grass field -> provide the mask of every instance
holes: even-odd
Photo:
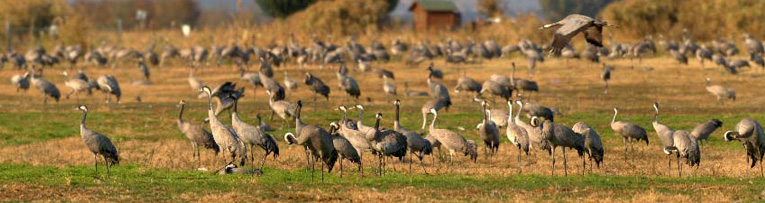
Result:
[[[187,81],[188,69],[182,66],[152,67],[152,86],[132,86],[131,80],[140,76],[134,63],[121,64],[117,69],[85,67],[84,71],[91,79],[108,72],[120,80],[123,91],[122,104],[105,104],[99,92],[91,96],[73,95],[71,99],[43,106],[40,93],[33,89],[26,93],[17,93],[8,81],[0,84],[0,201],[20,200],[87,201],[102,199],[113,201],[242,201],[442,201],[678,201],[682,202],[715,201],[761,201],[765,194],[765,179],[761,178],[759,169],[748,169],[741,144],[723,141],[722,134],[746,116],[762,121],[765,87],[761,82],[764,71],[759,68],[744,69],[739,75],[728,75],[719,68],[702,68],[695,60],[687,67],[666,58],[644,59],[641,65],[629,60],[606,61],[616,67],[608,96],[603,94],[603,83],[599,77],[601,65],[575,60],[552,59],[537,67],[533,80],[539,81],[541,92],[532,96],[531,102],[553,107],[563,113],[555,121],[570,126],[580,120],[594,127],[603,139],[606,150],[605,164],[591,171],[583,171],[577,153],[568,151],[569,175],[564,177],[562,164],[558,164],[552,176],[550,156],[541,151],[533,151],[531,157],[524,156],[519,169],[516,160],[517,150],[510,147],[502,129],[503,142],[497,155],[490,160],[483,155],[483,146],[479,140],[479,160],[474,164],[464,157],[452,168],[441,162],[433,164],[429,156],[425,161],[427,175],[416,160],[410,173],[408,162],[394,161],[385,177],[373,175],[375,159],[364,159],[364,177],[360,178],[353,167],[346,167],[342,179],[334,170],[322,184],[317,171],[314,181],[305,167],[303,148],[284,144],[282,137],[287,128],[271,132],[279,142],[282,154],[278,159],[268,158],[264,176],[234,175],[219,175],[194,170],[188,143],[176,127],[177,104],[181,98],[188,101],[185,119],[199,124],[206,116],[204,99],[196,99],[196,91],[190,89]],[[673,128],[690,130],[698,123],[714,117],[725,123],[702,147],[701,166],[697,169],[684,166],[682,178],[667,169],[666,157],[651,125],[654,100],[662,104],[661,122]],[[345,95],[338,90],[333,66],[320,71],[318,66],[288,66],[275,69],[275,78],[281,83],[285,69],[291,78],[302,81],[305,71],[317,75],[332,88],[330,102],[319,100],[315,109],[310,91],[304,86],[288,94],[288,101],[305,100],[304,121],[325,126],[341,117],[340,111],[331,110],[345,101]],[[79,137],[78,123],[82,112],[73,109],[78,104],[89,105],[88,127],[111,137],[120,151],[122,162],[112,170],[111,177],[106,178],[103,169],[96,178],[93,169],[93,159]],[[204,67],[195,75],[208,84],[236,81],[247,88],[239,108],[244,120],[252,124],[257,113],[269,116],[268,102],[262,89],[255,89],[239,79],[237,69],[229,64],[218,67]],[[508,74],[511,60],[519,64],[517,77],[529,78],[523,58],[482,61],[459,66],[444,64],[442,59],[436,60],[436,67],[445,71],[444,85],[452,89],[463,70],[470,76],[482,82],[494,73]],[[362,99],[350,104],[363,103],[366,107],[364,123],[373,124],[373,113],[380,111],[385,115],[381,126],[392,127],[393,97],[382,94],[382,79],[355,71],[350,73],[362,84]],[[452,95],[455,104],[450,112],[440,112],[438,126],[456,131],[469,139],[480,140],[474,127],[480,121],[479,104],[469,100],[469,95]],[[609,127],[613,106],[621,109],[617,120],[629,120],[649,130],[650,145],[635,144],[634,162],[624,161],[622,140]],[[426,71],[423,65],[411,67],[399,62],[373,65],[394,70],[400,96],[404,89],[402,84],[408,81],[413,90],[427,90]],[[398,96],[402,101],[402,124],[410,129],[419,129],[422,121],[419,108],[429,99]],[[719,84],[736,89],[738,100],[721,105],[703,88],[706,76]],[[58,86],[62,93],[70,91],[63,84],[62,68],[46,69],[44,77]],[[208,152],[202,152],[203,166],[209,169],[219,168],[221,163]],[[8,79],[21,72],[8,67],[0,71],[0,78]],[[268,123],[279,129],[283,123],[277,119]],[[497,103],[491,107],[506,110],[507,104]],[[221,119],[226,123],[231,119],[222,115]],[[136,96],[141,96],[143,103],[136,102]],[[654,67],[651,72],[641,67]],[[558,150],[556,156],[563,159]]]

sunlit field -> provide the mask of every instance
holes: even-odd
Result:
[[[256,114],[261,114],[276,131],[268,132],[277,139],[282,156],[267,159],[262,176],[213,174],[223,163],[210,151],[202,151],[202,164],[207,171],[198,171],[190,145],[176,126],[179,100],[187,100],[185,119],[197,124],[207,117],[207,99],[197,99],[198,90],[191,89],[187,81],[189,69],[180,59],[160,67],[151,67],[151,85],[131,85],[142,77],[134,62],[123,62],[114,68],[79,65],[72,71],[65,65],[45,69],[43,77],[57,85],[63,95],[70,90],[63,83],[62,71],[74,72],[81,68],[91,79],[105,73],[117,76],[123,91],[122,104],[105,103],[102,93],[76,94],[67,99],[43,105],[41,92],[33,88],[18,94],[9,81],[0,84],[0,200],[45,201],[91,201],[96,198],[112,201],[386,201],[585,201],[589,202],[612,201],[760,201],[764,184],[759,166],[749,170],[743,147],[737,142],[724,142],[722,135],[744,117],[762,121],[765,87],[761,82],[765,71],[758,67],[744,68],[739,75],[726,74],[722,68],[707,64],[705,69],[694,59],[687,65],[679,65],[668,57],[654,57],[641,60],[605,60],[606,65],[615,66],[608,95],[603,94],[604,84],[600,77],[602,65],[583,60],[551,58],[537,67],[531,79],[524,57],[514,56],[492,60],[478,60],[462,65],[445,64],[443,58],[434,59],[435,67],[444,71],[445,77],[441,82],[452,91],[457,79],[464,74],[481,82],[494,73],[509,75],[511,61],[519,65],[515,76],[539,82],[540,92],[532,94],[526,101],[554,108],[562,113],[554,121],[569,126],[582,120],[598,131],[605,144],[605,162],[599,167],[583,169],[582,160],[574,150],[567,150],[568,176],[564,175],[563,156],[560,150],[556,151],[556,169],[551,171],[551,158],[546,151],[535,150],[517,162],[518,150],[509,144],[502,127],[500,151],[492,157],[486,155],[475,127],[481,120],[480,103],[473,101],[473,93],[451,94],[454,105],[447,111],[440,110],[437,125],[456,132],[478,143],[479,159],[474,163],[466,157],[456,156],[453,165],[438,155],[424,158],[424,168],[418,160],[390,161],[385,176],[375,174],[377,161],[372,154],[364,153],[364,175],[360,175],[353,164],[346,162],[342,178],[337,167],[321,181],[321,173],[306,168],[304,148],[284,143],[284,133],[295,129],[285,127],[278,117],[271,120],[267,97],[263,89],[240,80],[238,67],[227,62],[202,66],[194,75],[212,87],[229,80],[247,89],[239,105],[239,114],[245,122],[254,123]],[[383,113],[382,127],[393,128],[394,99],[402,100],[402,125],[419,132],[422,119],[420,108],[429,97],[404,97],[404,83],[409,82],[410,90],[427,91],[427,62],[417,65],[405,65],[401,59],[395,59],[389,63],[373,63],[374,67],[393,70],[399,94],[393,97],[382,92],[383,79],[370,72],[359,72],[352,63],[350,73],[361,85],[362,94],[359,100],[347,98],[337,85],[337,65],[314,65],[300,66],[290,63],[274,68],[274,80],[282,82],[285,74],[301,83],[306,72],[316,75],[332,88],[329,101],[320,99],[314,104],[312,92],[303,84],[295,91],[287,91],[287,101],[304,100],[303,121],[327,128],[342,117],[337,105],[365,104],[364,124],[373,125],[375,112]],[[671,170],[667,165],[667,158],[651,124],[655,100],[662,105],[661,122],[673,128],[689,130],[699,123],[716,117],[725,123],[701,147],[701,167],[693,168],[683,165],[682,177],[678,175],[673,154]],[[90,108],[87,121],[89,128],[110,137],[120,151],[121,163],[111,169],[111,176],[107,178],[102,166],[95,175],[92,155],[85,147],[79,135],[80,103]],[[609,127],[614,107],[621,108],[617,120],[634,122],[649,131],[650,144],[635,143],[633,152],[625,160],[623,140]],[[704,89],[707,76],[715,83],[734,89],[738,99],[721,104]],[[22,72],[7,64],[0,73],[4,81]],[[507,111],[505,101],[488,96],[492,108]],[[219,118],[230,125],[230,117],[227,110]],[[257,148],[256,157],[262,156],[263,151]],[[355,117],[359,111],[354,110],[349,114]],[[257,72],[257,65],[247,70]]]

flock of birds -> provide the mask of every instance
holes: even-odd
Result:
[[[339,159],[342,175],[343,159],[358,165],[359,174],[363,175],[362,158],[364,153],[375,155],[378,161],[378,174],[383,175],[389,158],[403,159],[410,154],[410,171],[413,155],[418,158],[425,173],[424,157],[434,155],[433,149],[445,150],[452,165],[456,155],[463,155],[476,162],[478,155],[478,144],[455,131],[436,127],[440,109],[448,109],[452,104],[449,89],[439,81],[445,74],[431,63],[427,69],[428,91],[410,91],[406,82],[404,95],[408,97],[427,96],[432,97],[420,107],[423,119],[420,133],[404,128],[399,119],[400,100],[392,101],[395,111],[393,128],[381,127],[382,113],[377,112],[374,126],[362,123],[364,105],[338,106],[343,113],[341,120],[330,123],[327,130],[320,124],[307,124],[301,119],[302,101],[292,102],[287,100],[287,90],[294,90],[301,83],[285,75],[283,83],[275,81],[273,67],[288,63],[302,64],[337,65],[336,75],[339,89],[345,93],[345,104],[353,97],[357,102],[362,93],[358,83],[349,73],[348,61],[354,62],[359,72],[371,72],[383,79],[383,90],[385,94],[398,95],[392,71],[377,67],[371,62],[391,60],[387,50],[380,42],[366,47],[350,38],[343,47],[323,42],[314,35],[312,43],[306,47],[300,46],[293,36],[288,46],[273,45],[268,48],[229,46],[214,46],[209,49],[200,46],[179,50],[168,44],[160,55],[154,52],[154,43],[144,52],[103,45],[86,53],[77,46],[57,47],[49,55],[41,46],[22,56],[14,52],[2,56],[0,61],[12,63],[28,72],[13,77],[11,81],[18,91],[28,89],[30,84],[42,92],[45,104],[50,97],[58,101],[61,95],[55,84],[42,79],[42,70],[66,59],[72,67],[81,62],[113,67],[120,61],[131,60],[136,61],[142,84],[149,85],[150,66],[160,66],[176,56],[190,65],[188,81],[195,94],[208,100],[206,124],[211,131],[206,130],[203,124],[193,124],[183,119],[185,100],[179,103],[178,127],[194,147],[193,154],[201,168],[200,148],[224,154],[222,161],[227,172],[252,170],[232,170],[250,161],[254,170],[256,145],[265,152],[256,171],[261,172],[268,155],[279,156],[279,143],[269,132],[272,128],[257,114],[258,122],[251,125],[238,117],[238,100],[244,96],[245,90],[229,81],[212,89],[195,77],[194,73],[198,67],[229,60],[240,66],[239,77],[257,89],[262,88],[267,93],[272,121],[275,115],[282,119],[287,127],[294,121],[294,132],[284,134],[284,141],[289,145],[299,145],[305,149],[307,167],[313,168],[317,161],[324,168],[330,173]],[[454,89],[456,93],[473,92],[482,109],[483,120],[476,127],[485,148],[484,152],[488,158],[498,153],[502,132],[518,151],[518,165],[522,154],[528,155],[534,148],[551,154],[553,174],[555,170],[555,148],[563,151],[565,174],[569,174],[565,149],[575,149],[586,167],[585,156],[599,167],[604,159],[604,147],[598,132],[587,124],[580,121],[571,127],[555,122],[556,110],[524,101],[540,89],[535,81],[516,77],[513,62],[510,76],[494,74],[482,84],[463,73]],[[540,46],[528,40],[521,40],[518,44],[501,47],[492,40],[477,44],[471,39],[466,45],[450,39],[433,47],[423,40],[412,47],[398,39],[391,44],[390,53],[413,65],[441,56],[449,63],[467,63],[482,58],[496,58],[518,52],[528,58],[531,74],[537,62],[544,62],[544,49],[550,49],[550,55],[567,58],[582,57],[599,63],[599,56],[610,58],[622,57],[635,58],[657,49],[651,37],[632,45],[611,42],[611,49],[603,48],[602,30],[606,22],[579,15],[571,15],[558,22],[546,25],[539,29],[556,29],[550,47]],[[671,167],[670,155],[675,154],[679,175],[681,170],[681,157],[690,167],[699,166],[701,156],[699,142],[707,139],[723,123],[715,118],[700,124],[690,131],[676,130],[659,122],[659,103],[654,103],[655,115],[652,125],[659,137]],[[659,44],[681,63],[687,64],[686,55],[695,53],[700,62],[712,60],[733,74],[749,63],[731,58],[739,52],[734,43],[721,40],[714,41],[712,47],[698,46],[686,35],[681,43],[660,39]],[[738,140],[744,145],[752,167],[763,158],[765,150],[765,133],[759,123],[751,119],[743,119],[734,130],[724,133],[725,141]],[[120,103],[121,91],[115,76],[103,75],[94,81],[80,71],[72,76],[64,71],[65,85],[71,90],[65,96],[101,90],[109,102],[114,95]],[[78,107],[83,113],[80,129],[82,138],[96,159],[96,173],[100,154],[108,168],[120,161],[117,149],[107,137],[87,128],[85,124],[88,108],[83,105]],[[627,161],[628,146],[643,140],[648,145],[648,135],[644,128],[633,123],[615,120],[619,109],[615,108],[611,129],[623,137]],[[328,101],[331,88],[316,75],[306,72],[303,84],[314,93],[312,102],[315,106],[320,95]],[[744,43],[752,61],[762,66],[763,44],[746,34]],[[721,102],[728,99],[735,100],[735,92],[729,88],[712,84],[707,77],[707,90]],[[568,43],[581,32],[590,45],[580,55]],[[602,77],[608,94],[608,81],[614,68],[603,64]],[[245,67],[251,63],[250,57],[256,57],[260,63],[259,72],[248,72]],[[224,124],[218,117],[224,110],[230,110],[231,125]],[[504,100],[509,109],[490,109],[498,97]],[[350,109],[359,109],[359,119],[354,121],[346,115]],[[428,115],[433,115],[428,126]]]

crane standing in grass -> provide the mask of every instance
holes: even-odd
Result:
[[[119,154],[116,148],[109,138],[99,133],[95,132],[91,130],[86,127],[86,119],[88,111],[88,107],[81,105],[77,108],[82,111],[83,115],[82,119],[80,123],[80,135],[90,152],[94,154],[95,166],[95,170],[96,174],[98,173],[97,169],[98,163],[98,155],[103,156],[107,169],[107,177],[110,175],[109,170],[112,165],[119,164],[120,159]]]
[[[183,120],[183,114],[185,107],[186,102],[182,99],[178,105],[180,109],[179,114],[177,121],[177,124],[180,131],[184,134],[191,144],[194,151],[193,153],[193,157],[197,158],[198,163],[198,167],[201,167],[201,158],[200,154],[199,147],[203,147],[214,151],[216,156],[220,150],[219,146],[215,142],[212,134],[206,130],[200,125],[196,125]]]

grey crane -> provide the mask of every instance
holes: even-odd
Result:
[[[199,94],[198,90],[205,86],[205,83],[194,76],[194,71],[195,73],[196,68],[192,66],[189,70],[188,82],[193,91],[198,94],[198,97],[200,97],[200,98],[204,96],[203,94]]]
[[[359,118],[356,123],[356,126],[359,131],[367,138],[374,136],[377,130],[375,128],[367,126],[363,124],[363,115],[364,109],[363,105],[359,104],[354,107],[358,109],[359,109]]]
[[[298,86],[298,82],[288,76],[287,71],[284,71],[284,77],[283,81],[284,85],[287,89],[288,90],[293,91],[291,90],[296,90]]]
[[[756,64],[761,68],[765,67],[765,58],[764,60],[762,54],[753,53],[751,54],[750,55],[750,60]]]
[[[744,42],[745,49],[751,54],[765,54],[765,46],[764,48],[762,42],[754,38],[750,35],[750,34],[747,33],[743,34]]]
[[[285,134],[285,141],[290,145],[295,144],[304,146],[308,152],[312,155],[314,160],[320,159],[322,182],[324,179],[324,170],[325,164],[330,174],[334,165],[337,160],[338,154],[337,150],[335,150],[332,137],[326,130],[316,125],[310,125],[303,123],[300,117],[300,114],[302,106],[302,102],[298,101],[295,118],[296,128],[295,127],[296,135],[289,132]],[[313,169],[312,171],[312,179],[313,177]]]
[[[729,99],[733,101],[737,100],[736,99],[736,95],[734,90],[730,88],[724,87],[720,85],[711,85],[711,80],[710,78],[706,78],[706,90],[717,98],[717,100],[719,103],[724,105],[724,100]]]
[[[440,69],[435,69],[433,68],[434,64],[432,63],[427,67],[427,71],[428,70],[430,75],[432,75],[432,77],[440,79],[443,79],[443,71],[439,70]]]
[[[528,133],[526,129],[517,124],[515,119],[513,119],[513,101],[507,101],[508,107],[506,134],[508,139],[514,146],[518,148],[518,172],[520,173],[522,169],[521,164],[521,154],[525,153],[528,157],[529,149],[529,137]],[[515,117],[520,117],[520,108],[519,110]]]
[[[70,93],[69,91],[66,95],[67,100],[71,94],[85,91],[86,92],[90,95],[92,93],[90,84],[85,80],[77,78],[70,78],[68,73],[69,72],[65,71],[61,74],[63,74],[65,78],[64,82],[66,87],[70,88]]]
[[[591,18],[583,15],[575,14],[570,14],[562,20],[554,23],[544,25],[539,29],[557,28],[553,37],[551,53],[557,56],[560,55],[562,49],[568,45],[572,38],[582,31],[587,42],[598,47],[603,47],[602,38],[602,30],[603,26],[610,26],[607,22]]]
[[[201,89],[208,96],[208,116],[209,124],[215,143],[223,150],[229,152],[231,158],[231,162],[226,162],[226,158],[224,154],[223,161],[224,166],[234,162],[237,156],[241,158],[240,165],[244,165],[245,158],[246,154],[245,147],[236,133],[232,128],[223,124],[217,117],[213,109],[212,98],[212,92],[209,87],[205,86]]]
[[[381,68],[375,68],[374,71],[373,71],[376,76],[380,78],[386,77],[391,79],[395,79],[395,76],[393,72],[392,71]]]
[[[367,139],[370,143],[374,154],[377,154],[378,158],[378,168],[380,176],[385,174],[384,169],[387,164],[388,157],[396,157],[402,160],[406,156],[408,147],[407,142],[407,138],[400,133],[393,130],[387,130],[380,129],[380,121],[382,118],[382,113],[378,112],[376,115],[376,120],[374,130],[375,133],[371,136],[367,135]]]
[[[285,121],[285,126],[283,127],[287,127],[289,126],[287,122],[288,122],[289,118],[287,117],[294,117],[296,113],[297,108],[295,105],[284,100],[279,101],[275,101],[271,96],[269,99],[269,106],[272,111],[272,113],[270,119],[273,120],[273,118],[274,114],[278,115],[281,119]],[[265,91],[270,95],[270,91],[269,90]]]
[[[409,84],[408,82],[404,82],[405,91],[405,95],[409,97],[415,97],[424,96],[428,96],[428,93],[423,91],[410,91],[409,88]]]
[[[139,60],[138,63],[138,67],[142,74],[142,75],[146,81],[149,81],[150,76],[150,72],[149,68],[143,60]]]
[[[355,79],[349,76],[347,76],[347,69],[345,65],[346,64],[341,64],[341,65],[336,74],[336,75],[338,79],[339,86],[342,90],[346,92],[346,96],[349,96],[354,97],[357,99],[361,96],[361,91],[358,84]],[[346,97],[346,102],[348,99],[348,97]]]
[[[606,66],[606,64],[604,62],[603,65],[602,71],[600,76],[601,78],[604,82],[605,83],[605,87],[604,94],[608,94],[608,86],[609,88],[608,82],[611,78],[611,72],[616,68],[612,66]]]
[[[246,72],[245,67],[241,66],[243,67],[240,67],[240,80],[246,81],[250,83],[252,86],[256,88],[260,86],[261,88],[263,85],[263,84],[260,80],[259,73]]]
[[[330,125],[329,133],[332,135],[332,139],[333,145],[339,156],[340,166],[340,177],[342,177],[343,169],[343,160],[348,160],[353,163],[356,163],[360,172],[362,171],[362,160],[360,154],[352,144],[349,140],[344,137],[340,136],[340,134],[336,131],[341,127],[337,123],[333,122]],[[359,176],[362,177],[364,173],[359,173]]]
[[[573,131],[584,137],[584,151],[588,154],[590,161],[590,170],[592,170],[592,162],[596,162],[598,169],[603,161],[604,157],[604,148],[600,137],[596,130],[595,130],[583,122],[577,122],[572,128]]]
[[[482,113],[483,117],[482,121],[478,127],[478,133],[481,139],[484,142],[486,149],[485,151],[488,156],[487,157],[493,156],[499,148],[499,130],[497,126],[494,122],[490,120],[487,109],[488,104],[485,100],[481,101]]]
[[[478,93],[482,95],[485,93],[493,95],[495,97],[501,97],[507,101],[509,101],[512,97],[512,90],[507,88],[506,86],[499,83],[497,83],[491,80],[487,80],[482,84],[481,91]]]
[[[673,137],[675,130],[659,122],[658,115],[659,117],[659,111],[660,107],[658,102],[655,102],[653,106],[654,110],[655,110],[652,125],[658,137],[662,144],[663,149],[669,147],[674,146],[674,139]],[[668,175],[671,170],[671,154],[667,154],[668,166]]]
[[[476,163],[478,154],[477,151],[477,146],[474,141],[467,139],[461,135],[455,132],[445,129],[440,129],[436,128],[435,124],[437,119],[437,112],[435,109],[431,109],[431,112],[434,116],[429,129],[429,136],[433,136],[438,142],[439,146],[444,146],[449,152],[451,165],[453,165],[453,160],[457,153],[460,153],[468,157]]]
[[[245,91],[243,87],[236,90],[236,84],[231,82],[226,82],[220,85],[212,90],[212,95],[217,105],[214,112],[216,116],[220,115],[223,111],[231,109],[233,107],[234,99],[232,99],[231,95],[243,96],[244,92]]]
[[[201,167],[201,156],[199,148],[203,147],[206,149],[214,150],[216,157],[220,150],[219,146],[215,142],[212,134],[206,130],[200,125],[193,124],[183,120],[183,114],[185,107],[186,102],[182,99],[178,105],[179,109],[180,108],[178,117],[176,121],[179,129],[185,136],[192,146],[193,152],[193,158],[197,158],[198,163],[198,167]]]
[[[554,122],[554,118],[555,112],[550,108],[536,104],[526,102],[522,107],[524,107],[519,110],[526,113],[526,116],[530,118],[534,116],[541,117]]]
[[[272,78],[262,71],[261,70],[258,74],[260,81],[263,85],[264,88],[268,91],[270,91],[270,95],[273,99],[277,101],[284,100],[286,96],[284,88],[277,82]]]
[[[447,111],[448,111],[448,109],[452,104],[448,89],[447,90],[446,86],[439,82],[433,80],[431,75],[430,74],[427,80],[427,83],[430,89],[430,94],[432,98],[437,99],[443,100]]]
[[[519,107],[519,111],[514,120],[517,125],[526,130],[529,138],[529,149],[549,150],[549,143],[545,141],[545,138],[541,131],[542,130],[538,126],[527,123],[520,118],[520,112],[524,108],[524,104],[520,101],[516,101]],[[545,119],[548,120],[550,119]]]
[[[21,90],[27,91],[30,85],[29,77],[32,75],[28,72],[26,72],[22,75],[15,75],[11,78],[11,82],[16,88],[18,93]]]
[[[679,159],[681,158],[685,158],[686,162],[689,166],[693,167],[694,165],[698,167],[700,162],[700,158],[701,158],[699,149],[698,142],[688,131],[682,130],[678,130],[673,133],[673,146],[664,148],[664,152],[667,154],[676,153],[677,158],[677,162],[678,176],[681,176],[682,168]]]
[[[584,159],[584,153],[585,149],[583,136],[575,132],[570,128],[561,124],[546,120],[540,125],[539,117],[532,117],[532,123],[535,125],[539,125],[542,129],[542,133],[546,140],[551,145],[550,152],[552,163],[552,167],[551,174],[554,174],[555,168],[555,150],[557,147],[561,147],[564,159],[564,172],[567,176],[567,155],[564,149],[569,148],[577,150],[579,156],[582,157],[582,171],[584,171],[585,164]]]
[[[723,122],[718,119],[711,119],[705,122],[701,123],[700,123],[694,127],[690,134],[700,142],[702,141],[706,141],[714,131],[723,126]]]
[[[98,175],[98,156],[101,155],[104,159],[105,164],[107,168],[107,178],[109,175],[109,171],[110,167],[114,165],[119,164],[120,159],[118,151],[110,139],[106,136],[97,132],[93,131],[86,127],[86,118],[88,113],[88,109],[85,105],[81,105],[77,108],[82,111],[83,115],[82,119],[80,123],[80,134],[83,141],[90,152],[94,154],[94,159],[95,171]]]
[[[760,124],[756,121],[750,118],[744,118],[736,125],[734,131],[727,131],[723,136],[726,142],[736,140],[742,144],[746,152],[747,160],[747,164],[751,164],[749,168],[754,168],[759,160],[760,164],[761,176],[764,176],[762,163],[765,152],[765,132]]]
[[[710,62],[713,58],[712,52],[705,46],[707,45],[702,45],[701,47],[696,50],[695,54],[696,58],[700,63],[702,67],[703,69],[704,67],[704,61],[706,60],[710,60]]]
[[[111,101],[111,95],[114,95],[116,97],[117,103],[120,103],[121,94],[121,90],[118,82],[116,78],[116,77],[106,74],[105,75],[101,75],[97,80],[98,88],[99,89],[105,94],[106,98],[106,103],[112,102]]]
[[[420,165],[425,173],[428,171],[424,168],[423,159],[425,155],[432,155],[432,147],[431,143],[427,140],[423,138],[418,134],[412,131],[407,129],[400,124],[400,100],[396,99],[394,102],[395,109],[394,126],[393,130],[400,133],[406,137],[409,153],[417,156],[421,163]],[[411,172],[412,157],[410,155],[410,162],[409,171]]]
[[[618,113],[618,108],[614,108],[614,115],[610,125],[612,129],[617,134],[621,135],[623,139],[625,149],[624,153],[625,161],[627,160],[627,143],[630,142],[632,147],[632,152],[634,155],[634,142],[636,141],[645,140],[647,146],[649,143],[648,137],[644,128],[638,125],[634,124],[630,122],[622,121],[616,121],[616,117]]]
[[[233,111],[231,113],[231,125],[243,144],[248,145],[252,167],[254,168],[254,151],[253,147],[256,145],[264,150],[264,155],[261,161],[259,169],[262,171],[267,156],[273,153],[274,160],[279,156],[279,148],[274,137],[260,129],[259,124],[254,126],[246,123],[241,120],[238,115],[238,106],[239,94],[232,94],[231,96],[234,101]]]
[[[43,97],[44,104],[47,104],[48,97],[55,99],[57,103],[58,102],[60,98],[61,95],[59,90],[56,86],[56,85],[48,81],[35,76],[32,76],[31,80],[31,84],[42,93]]]
[[[508,120],[507,120],[509,116],[507,114],[503,109],[489,109],[487,110],[489,118],[489,119],[495,123],[498,128],[501,128],[506,127]]]
[[[683,64],[687,65],[688,63],[688,58],[682,53],[676,50],[670,50],[670,55],[675,59],[678,64]]]
[[[516,67],[514,61],[512,64],[512,70],[511,74],[510,79],[512,86],[516,90],[518,91],[518,97],[522,97],[522,92],[538,92],[539,88],[537,82],[534,81],[517,78],[515,76],[515,71]]]
[[[397,93],[396,86],[394,82],[389,81],[387,76],[383,76],[383,89],[386,94],[393,95],[397,95]]]
[[[421,107],[421,111],[423,119],[423,124],[421,130],[424,130],[426,125],[427,115],[431,113],[431,109],[438,111],[446,106],[446,101],[442,99],[432,99],[427,102]]]
[[[346,118],[347,107],[343,106],[340,106],[339,109],[344,112],[343,120],[342,118],[338,129],[338,133],[348,140],[358,153],[361,160],[363,160],[363,152],[372,151],[371,144],[366,138],[365,134],[359,131],[355,123],[351,120]],[[363,168],[360,168],[360,173],[363,177]]]
[[[466,73],[464,69],[463,72],[463,76],[461,77],[457,80],[457,84],[454,89],[454,92],[458,94],[464,91],[469,92],[474,92],[478,95],[481,91],[482,89],[482,85],[472,78],[466,76]]]
[[[314,94],[313,101],[314,105],[314,109],[316,109],[316,103],[317,103],[316,99],[318,94],[319,94],[325,97],[326,101],[328,101],[330,92],[330,89],[320,78],[316,77],[310,73],[306,73],[306,74],[305,78],[303,82],[310,87],[310,90],[315,93]]]

